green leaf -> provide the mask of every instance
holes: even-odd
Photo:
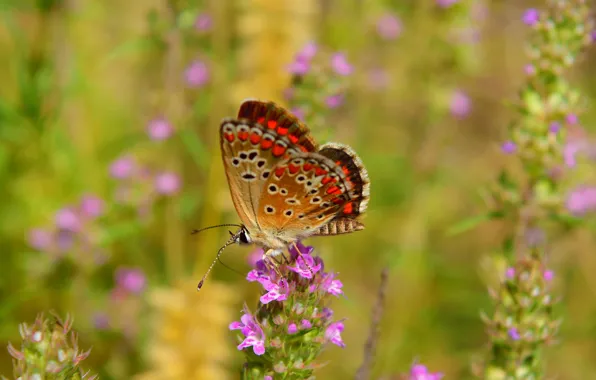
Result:
[[[458,222],[447,230],[447,236],[452,236],[460,234],[469,230],[484,222],[491,220],[502,218],[504,215],[502,211],[491,211],[490,213],[470,217]]]

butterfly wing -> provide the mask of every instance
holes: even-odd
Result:
[[[280,162],[274,167],[270,176],[265,183],[261,198],[258,203],[257,214],[258,223],[264,231],[269,231],[283,241],[290,242],[309,236],[319,234],[320,229],[337,218],[342,218],[352,214],[356,207],[352,202],[358,202],[358,207],[364,202],[361,197],[362,189],[355,187],[348,175],[344,172],[343,167],[324,155],[316,152],[296,154]]]
[[[272,102],[268,103],[250,100],[245,102],[241,105],[237,119],[227,118],[222,121],[220,129],[220,145],[224,167],[234,205],[241,220],[248,230],[260,229],[257,215],[257,209],[264,185],[277,163],[299,151],[313,151],[316,147],[307,128],[294,116]]]

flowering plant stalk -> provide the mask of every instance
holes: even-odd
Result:
[[[254,313],[246,305],[240,321],[231,323],[229,329],[241,331],[238,348],[244,352],[246,360],[242,373],[243,379],[270,379],[277,378],[294,379],[305,379],[310,377],[318,366],[316,360],[326,343],[330,342],[341,347],[346,347],[340,335],[344,328],[343,321],[333,321],[333,311],[328,307],[331,299],[342,294],[342,282],[336,278],[334,273],[324,272],[324,264],[320,257],[312,256],[313,248],[298,244],[290,249],[289,263],[279,265],[275,268],[261,260],[256,263],[256,267],[247,274],[247,281],[258,282],[265,288]]]
[[[89,356],[90,350],[83,352],[79,351],[76,334],[71,329],[73,320],[67,317],[65,322],[56,317],[48,319],[40,315],[32,326],[24,323],[19,326],[20,334],[23,340],[19,351],[9,343],[8,350],[14,360],[14,376],[18,379],[46,379],[50,380],[71,379],[97,379],[95,375],[91,375],[80,368],[80,363]]]
[[[509,140],[501,146],[504,153],[518,156],[525,177],[518,181],[504,170],[490,198],[494,206],[490,216],[505,218],[514,224],[514,231],[506,238],[503,250],[506,260],[511,263],[502,277],[499,288],[490,292],[497,306],[492,317],[482,316],[486,323],[490,341],[490,349],[482,377],[486,379],[537,379],[543,376],[542,348],[553,341],[559,325],[552,312],[553,300],[549,287],[555,272],[548,269],[545,262],[545,235],[553,226],[552,221],[559,223],[571,220],[562,195],[562,179],[567,172],[564,159],[566,135],[578,124],[578,113],[581,107],[579,93],[571,89],[562,73],[573,64],[584,47],[591,42],[593,25],[589,17],[589,10],[584,0],[560,1],[548,1],[548,8],[543,11],[532,9],[526,11],[522,20],[533,29],[529,53],[531,63],[526,66],[527,81],[520,92],[521,103],[516,106],[521,118],[509,126]]]

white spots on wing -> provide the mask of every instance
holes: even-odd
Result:
[[[277,185],[273,184],[270,184],[267,189],[267,192],[272,195],[276,194],[277,193],[279,189]]]
[[[275,213],[275,209],[274,207],[270,205],[266,205],[265,207],[264,205],[264,210],[265,214],[269,215],[273,215]]]
[[[288,209],[283,212],[284,216],[289,218],[293,216],[294,212],[292,209]]]
[[[300,184],[301,183],[305,182],[307,178],[304,174],[298,174],[300,175],[296,176],[295,181]]]
[[[243,180],[247,182],[251,182],[255,181],[258,177],[256,173],[249,171],[243,171],[240,176]]]
[[[291,163],[296,166],[302,166],[304,163],[304,159],[300,158],[296,158],[292,160]]]
[[[250,128],[245,124],[239,124],[237,127],[237,129],[238,133],[247,132],[249,132]]]
[[[233,134],[235,131],[234,125],[231,123],[225,123],[223,127],[223,132],[227,134]]]

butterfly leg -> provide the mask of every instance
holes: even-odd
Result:
[[[278,275],[280,279],[284,277],[283,276],[280,271],[279,268],[280,262],[279,262],[275,259],[275,255],[278,254],[278,251],[271,249],[267,249],[263,255],[262,259],[266,266],[270,269],[274,270],[277,275]]]
[[[303,260],[303,262],[308,269],[311,273],[312,276],[314,276],[314,272],[310,266],[304,258],[303,254],[302,254],[297,245],[296,242],[293,242],[291,243],[298,254]]]

